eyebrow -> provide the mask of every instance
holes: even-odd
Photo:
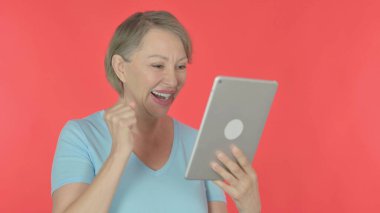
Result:
[[[161,58],[167,61],[169,60],[168,57],[163,56],[161,55],[156,54],[148,56],[148,58],[157,57]],[[176,62],[181,61],[185,59],[187,59],[187,56],[185,56],[181,58]]]

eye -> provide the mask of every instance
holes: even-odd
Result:
[[[186,65],[180,65],[179,64],[178,69],[182,70],[186,70]]]
[[[154,65],[150,65],[154,68],[158,69],[162,69],[165,67],[163,65],[159,64],[152,64]]]

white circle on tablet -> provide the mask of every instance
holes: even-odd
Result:
[[[229,140],[233,140],[239,137],[243,131],[244,126],[242,121],[239,119],[234,119],[230,121],[229,121],[224,130],[225,137]]]

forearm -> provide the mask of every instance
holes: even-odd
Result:
[[[81,194],[79,198],[67,207],[64,212],[67,213],[73,212],[78,213],[85,212],[100,213],[108,212],[110,205],[111,205],[113,196],[116,190],[121,176],[122,176],[124,169],[127,164],[130,154],[126,155],[119,155],[115,153],[111,153],[103,165],[100,171],[97,175],[94,180],[86,190]]]

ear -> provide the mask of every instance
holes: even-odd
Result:
[[[125,83],[126,81],[126,65],[124,60],[122,56],[116,54],[112,56],[112,60],[111,62],[113,69],[115,73],[122,82]]]

